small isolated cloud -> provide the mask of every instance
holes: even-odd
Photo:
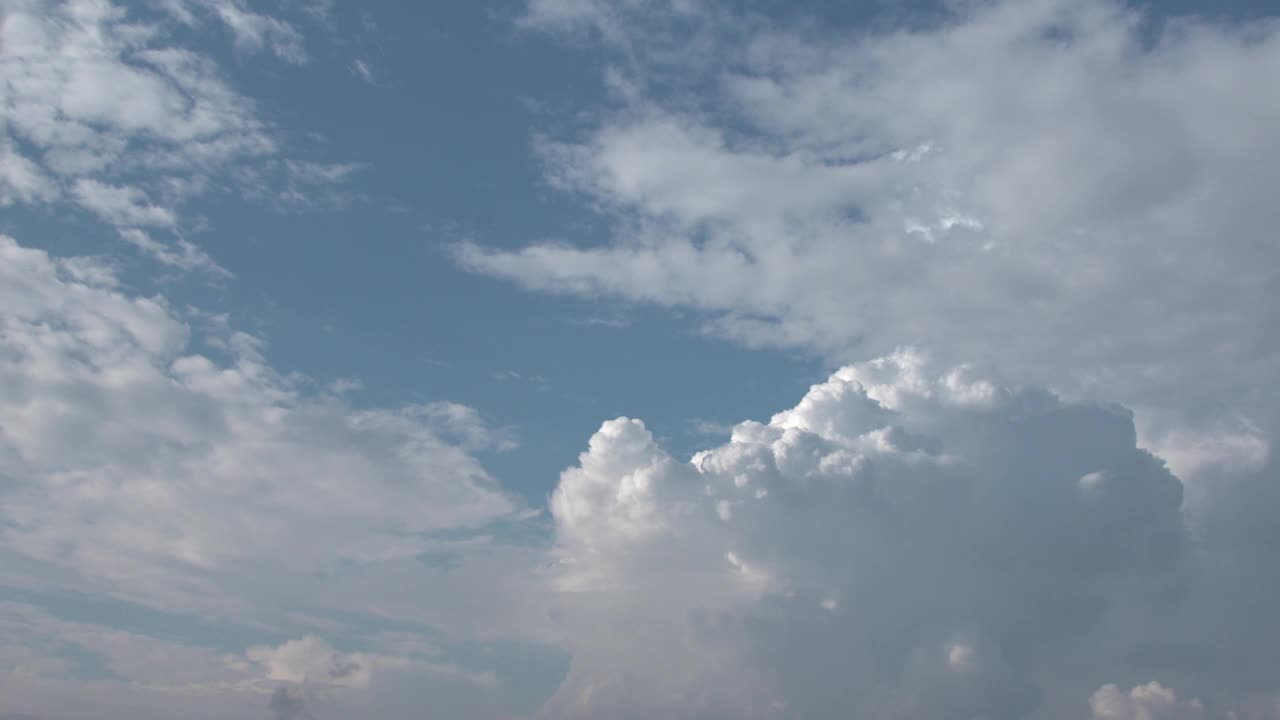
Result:
[[[351,63],[351,70],[354,75],[370,85],[376,85],[377,81],[372,67],[367,61],[357,58]]]
[[[265,679],[305,686],[324,686],[366,688],[370,685],[376,667],[380,665],[404,668],[406,661],[362,653],[341,653],[321,639],[311,635],[303,638],[289,641],[277,647],[262,646],[250,648],[246,653],[246,658],[260,667]]]
[[[511,429],[496,429],[489,426],[474,408],[453,402],[441,401],[416,407],[413,411],[420,414],[438,433],[463,447],[474,450],[491,449],[506,451],[514,449],[519,446],[515,434]]]
[[[341,207],[361,199],[361,195],[346,189],[347,180],[367,167],[357,163],[328,163],[289,159],[281,163],[284,171],[277,186],[262,185],[253,191],[284,208],[309,209],[324,207]]]
[[[534,387],[541,392],[549,392],[552,388],[551,381],[547,377],[534,373],[521,372],[514,370],[507,369],[493,372],[491,376],[495,381],[502,382],[511,382],[529,385]]]
[[[602,327],[620,329],[629,327],[633,324],[633,320],[627,317],[612,315],[590,315],[582,317],[568,319],[570,324],[588,327]]]
[[[1195,720],[1208,717],[1203,704],[1198,699],[1179,700],[1173,690],[1153,681],[1144,685],[1137,686],[1125,692],[1113,684],[1104,685],[1090,697],[1089,704],[1094,720]]]

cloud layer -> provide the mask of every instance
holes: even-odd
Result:
[[[545,291],[609,297],[699,311],[710,330],[752,345],[801,346],[843,361],[881,356],[899,346],[923,344],[952,362],[989,362],[1016,379],[1103,398],[1203,415],[1246,407],[1255,419],[1276,407],[1266,380],[1277,367],[1277,336],[1269,319],[1275,288],[1277,209],[1269,190],[1278,180],[1280,100],[1263,89],[1280,70],[1280,33],[1272,20],[1243,25],[1150,17],[1111,0],[959,3],[952,12],[848,31],[770,25],[705,3],[533,3],[529,21],[546,27],[598,26],[603,47],[618,58],[608,75],[617,103],[591,133],[541,145],[551,180],[595,204],[615,228],[611,238],[574,245],[545,240],[511,251],[464,243],[456,249],[463,265]]]
[[[355,411],[334,396],[308,389],[305,380],[280,375],[264,362],[259,338],[231,330],[220,317],[184,316],[161,299],[131,296],[118,287],[111,266],[82,258],[59,260],[0,237],[0,471],[5,478],[2,530],[7,584],[50,582],[161,606],[254,613],[288,599],[300,579],[333,571],[341,564],[414,555],[424,549],[420,533],[443,528],[478,527],[518,511],[468,451],[441,439],[438,432],[464,433],[472,445],[485,442],[485,430],[470,409],[451,404]]]

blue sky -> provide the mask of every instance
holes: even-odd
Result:
[[[323,0],[0,0],[0,576],[0,718],[315,717],[598,718],[1277,718],[1280,616],[1253,601],[1280,589],[1274,566],[1279,337],[1274,330],[1279,116],[1280,20],[1261,2],[1123,4],[1115,0],[947,3],[597,0],[345,4]]]

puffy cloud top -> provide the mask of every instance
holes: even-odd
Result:
[[[652,683],[648,711],[702,718],[701,711],[800,717],[870,716],[914,718],[968,716],[1015,717],[1040,703],[1038,670],[1074,635],[1092,630],[1111,609],[1175,581],[1183,572],[1190,548],[1181,515],[1182,486],[1159,459],[1138,448],[1131,415],[1121,408],[1065,403],[1044,390],[1000,388],[968,371],[939,369],[914,352],[903,353],[841,369],[767,424],[742,422],[728,443],[678,463],[657,446],[641,421],[622,418],[604,423],[575,468],[566,471],[552,501],[565,585],[581,594],[581,619],[594,629],[569,637],[576,663],[554,711],[599,717],[636,701],[616,683]],[[672,657],[657,662],[635,634],[659,636]],[[689,699],[695,685],[707,688],[699,703]]]

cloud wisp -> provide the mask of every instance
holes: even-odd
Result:
[[[7,583],[59,581],[80,589],[162,606],[258,612],[267,596],[298,591],[285,582],[335,570],[337,564],[409,556],[422,550],[414,534],[449,527],[476,527],[520,511],[464,448],[441,439],[439,431],[459,435],[467,446],[487,445],[486,429],[473,410],[454,403],[380,410],[351,410],[337,395],[308,393],[301,384],[266,364],[262,340],[201,316],[183,317],[162,299],[130,296],[118,287],[111,267],[85,259],[59,260],[5,238],[0,245],[0,328],[3,332],[0,458],[5,478],[4,554],[12,563]]]
[[[1275,395],[1255,396],[1277,366],[1278,338],[1269,319],[1276,285],[1273,230],[1280,218],[1270,196],[1280,162],[1280,105],[1274,93],[1260,92],[1280,70],[1280,31],[1266,19],[1242,26],[1192,18],[1159,21],[1111,0],[965,3],[936,18],[849,32],[763,24],[704,3],[533,2],[528,21],[540,27],[598,27],[601,47],[618,55],[607,76],[617,101],[589,134],[541,143],[551,181],[597,206],[615,228],[611,238],[582,246],[542,240],[514,250],[457,245],[463,267],[510,279],[530,289],[698,310],[708,331],[754,346],[800,346],[842,362],[884,355],[898,346],[923,344],[951,361],[989,363],[1018,381],[1194,415],[1228,414],[1242,405],[1255,420],[1274,413]]]
[[[210,256],[182,237],[180,229],[196,225],[185,213],[193,199],[212,193],[257,195],[277,204],[294,205],[311,194],[333,196],[332,184],[343,182],[343,164],[285,162],[280,130],[264,119],[256,102],[232,87],[212,52],[181,43],[173,23],[199,29],[212,22],[230,28],[237,48],[247,53],[268,49],[279,58],[295,64],[306,60],[299,31],[289,22],[248,10],[234,0],[169,1],[158,4],[165,13],[147,12],[147,6],[126,6],[103,0],[13,0],[4,4],[0,36],[0,82],[6,89],[0,112],[0,205],[69,202],[124,233],[132,246],[159,263],[184,271],[201,270],[226,278],[231,275]],[[173,234],[176,246],[158,240],[136,241],[142,231]]]

